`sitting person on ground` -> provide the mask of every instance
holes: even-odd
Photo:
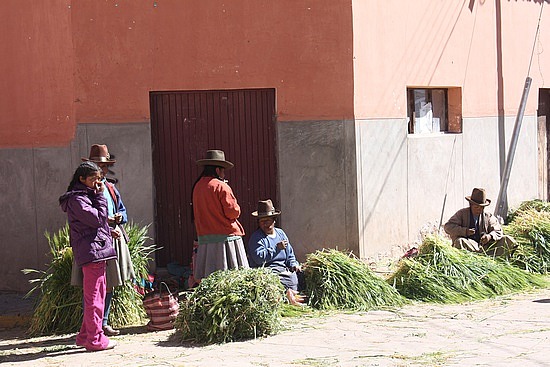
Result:
[[[302,304],[304,300],[299,293],[299,282],[297,273],[301,272],[301,268],[300,264],[296,259],[293,248],[287,236],[283,230],[275,227],[275,218],[280,215],[280,211],[278,211],[274,208],[271,199],[258,202],[258,210],[253,212],[252,216],[257,217],[259,227],[251,236],[248,243],[249,261],[251,267],[269,267],[274,273],[278,275],[285,289],[287,297],[290,303],[295,305]]]
[[[445,231],[451,236],[453,247],[479,253],[483,253],[492,256],[501,256],[508,255],[518,246],[513,238],[504,234],[501,226],[497,218],[489,212],[483,210],[492,202],[486,196],[485,190],[481,188],[474,188],[471,195],[464,198],[470,203],[469,207],[464,208],[455,213],[444,226]]]

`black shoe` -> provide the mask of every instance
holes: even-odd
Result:
[[[110,336],[116,336],[120,334],[120,330],[114,329],[110,326],[109,325],[105,325],[104,327],[103,325],[103,330],[105,335]]]

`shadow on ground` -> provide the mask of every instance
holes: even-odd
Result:
[[[75,345],[75,334],[55,336],[38,337],[30,340],[24,329],[13,329],[10,333],[17,342],[4,345],[0,345],[0,363],[32,361],[47,357],[61,356],[82,353],[89,353],[86,349]],[[134,326],[132,327],[121,328],[121,336],[126,335],[132,335],[149,333],[145,326]]]
[[[12,343],[8,345],[4,345],[0,346],[0,363],[30,361],[46,357],[72,354],[86,352],[85,348],[77,347],[74,343],[74,336],[63,336],[61,337],[50,338],[46,340],[28,341],[23,341],[20,343]]]

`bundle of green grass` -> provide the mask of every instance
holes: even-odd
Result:
[[[506,234],[511,236],[518,242],[518,247],[509,257],[509,262],[523,269],[533,273],[546,274],[550,273],[550,204],[539,200],[525,201],[514,211],[508,217],[509,224],[502,228]]]
[[[517,216],[524,214],[529,211],[544,212],[550,212],[550,204],[549,202],[537,199],[533,199],[535,200],[530,200],[522,202],[519,207],[509,212],[507,218],[507,222],[510,223],[514,221]]]
[[[437,236],[428,236],[420,246],[418,256],[412,259],[401,259],[397,269],[387,281],[394,285],[400,294],[410,299],[429,302],[446,303],[458,303],[467,301],[484,299],[496,296],[547,286],[547,282],[539,275],[529,273],[507,263],[496,261],[489,257],[454,248],[450,245],[450,241]]]
[[[305,292],[308,297],[308,305],[314,308],[324,310],[338,309],[349,310],[369,310],[400,306],[405,303],[404,298],[390,285],[382,278],[376,274],[364,263],[351,254],[347,254],[336,250],[320,250],[307,256],[304,266],[305,283],[306,287]]]
[[[114,288],[113,295],[109,317],[109,325],[118,328],[133,325],[141,325],[147,320],[147,316],[143,307],[142,297],[136,290],[132,281],[127,281],[121,286]],[[148,270],[149,263],[153,260],[151,256],[156,249],[155,244],[147,245],[146,242],[150,239],[147,235],[149,226],[140,226],[133,223],[130,223],[124,226],[129,239],[128,244],[131,259],[137,279],[148,279],[149,269]]]
[[[37,303],[35,307],[28,331],[30,335],[41,335],[60,334],[76,332],[80,329],[82,318],[82,288],[70,285],[73,255],[69,240],[69,228],[67,224],[54,234],[45,233],[48,241],[52,258],[45,271],[30,269],[23,269],[24,274],[35,274],[39,277],[29,281],[34,286],[28,294],[37,293]],[[143,324],[146,318],[145,312],[142,306],[141,296],[135,291],[131,282],[126,282],[123,286],[117,287],[113,293],[109,323],[116,328],[129,325]],[[148,226],[143,227],[133,224],[129,224],[125,227],[129,237],[128,245],[136,276],[145,278],[148,272],[147,267],[150,255],[154,250],[154,245],[146,246]]]
[[[267,268],[241,269],[215,272],[202,280],[200,284],[181,301],[179,314],[175,322],[176,330],[180,332],[182,341],[192,341],[203,344],[220,343],[243,340],[274,334],[280,330],[281,325],[280,318],[281,306],[283,301],[284,289],[278,277]]]

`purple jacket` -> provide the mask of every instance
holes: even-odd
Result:
[[[70,231],[70,242],[77,265],[81,266],[88,263],[101,261],[116,258],[116,252],[112,245],[112,237],[108,223],[107,204],[106,199],[101,191],[98,195],[91,189],[80,183],[77,183],[72,190],[67,192],[59,198],[59,203],[63,211],[67,213]]]

